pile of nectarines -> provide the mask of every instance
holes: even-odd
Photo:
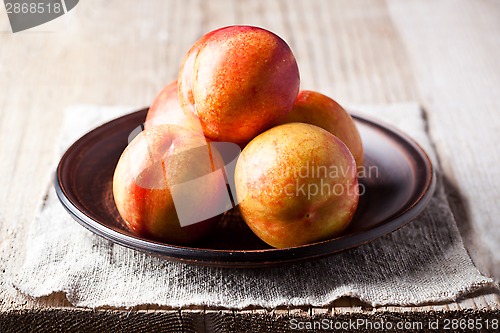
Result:
[[[195,43],[184,59],[177,79],[166,86],[156,98],[149,109],[143,131],[130,142],[117,164],[113,180],[113,194],[118,211],[131,231],[141,236],[174,244],[185,244],[199,240],[207,234],[225,211],[237,205],[245,222],[258,237],[271,246],[281,248],[301,245],[334,237],[345,229],[353,217],[359,198],[357,167],[363,164],[363,149],[359,133],[350,115],[331,98],[314,91],[299,91],[299,70],[291,49],[280,37],[265,29],[248,26],[230,26],[210,32]],[[231,162],[224,144],[237,148],[236,160]]]

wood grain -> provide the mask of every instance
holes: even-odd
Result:
[[[447,180],[447,187],[458,223],[470,254],[481,270],[485,273],[500,278],[500,229],[494,226],[500,213],[500,188],[494,184],[500,184],[500,156],[497,145],[500,120],[497,114],[500,109],[500,62],[500,37],[494,31],[500,31],[500,3],[493,1],[466,1],[458,7],[456,2],[444,1],[432,5],[428,2],[416,2],[403,6],[397,1],[391,1],[389,9],[408,50],[409,60],[418,76],[416,81],[419,98],[427,112],[430,134],[435,143]],[[414,15],[406,15],[409,11]],[[437,10],[441,15],[435,15]]]
[[[43,320],[61,328],[72,323],[64,318],[80,318],[73,327],[115,330],[125,323],[139,322],[148,327],[164,328],[167,323],[180,331],[202,330],[209,331],[233,331],[243,327],[263,330],[286,331],[286,321],[292,317],[328,316],[332,318],[400,316],[410,318],[439,316],[432,313],[463,317],[468,310],[477,311],[475,316],[498,315],[500,300],[497,294],[474,295],[456,303],[415,307],[398,307],[368,308],[358,301],[341,299],[328,308],[288,309],[237,311],[210,309],[160,309],[148,307],[131,311],[73,309],[60,293],[40,300],[31,300],[16,292],[3,278],[4,272],[18,269],[23,256],[24,239],[53,166],[52,158],[64,107],[74,104],[128,105],[138,108],[149,104],[162,87],[176,77],[179,64],[192,43],[207,31],[224,25],[247,24],[263,26],[282,36],[291,46],[300,65],[302,88],[319,90],[346,104],[382,104],[417,100],[425,107],[431,136],[436,146],[447,181],[447,190],[469,253],[483,272],[500,280],[500,229],[493,226],[500,213],[498,134],[500,119],[496,114],[500,108],[500,3],[494,0],[458,1],[412,1],[378,0],[332,1],[326,0],[298,1],[273,0],[239,1],[220,0],[144,1],[107,1],[87,0],[63,17],[25,32],[11,34],[6,13],[0,8],[0,192],[0,322],[8,323],[22,315],[31,330]]]

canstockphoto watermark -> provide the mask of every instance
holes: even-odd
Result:
[[[436,319],[430,318],[420,321],[393,320],[373,319],[363,318],[343,320],[337,320],[326,318],[315,320],[301,320],[294,318],[289,321],[289,328],[294,331],[361,331],[396,331],[400,332],[415,331],[448,331],[452,332],[461,331],[479,331],[483,330],[488,331],[497,331],[500,327],[500,320],[495,318],[483,318],[479,316],[477,317]]]
[[[376,320],[372,320],[364,318],[355,319],[351,319],[343,321],[339,321],[326,318],[319,320],[301,321],[294,318],[289,321],[289,329],[299,331],[304,330],[311,331],[309,330],[343,331],[356,331],[360,330],[379,331],[395,330],[399,331],[418,330],[424,330],[424,323],[419,321],[398,321]]]
[[[188,226],[221,214],[229,210],[238,204],[234,180],[234,175],[237,159],[242,151],[237,144],[226,142],[202,142],[198,140],[189,141],[190,131],[179,126],[170,124],[164,131],[165,135],[170,139],[165,141],[169,151],[164,157],[150,153],[155,150],[145,132],[142,132],[142,126],[135,128],[128,137],[129,143],[134,145],[134,149],[127,156],[128,160],[129,172],[135,180],[136,185],[143,189],[156,190],[164,190],[168,188],[168,193],[172,198],[181,227]],[[227,191],[217,192],[216,196],[211,190],[215,189],[227,189]],[[172,139],[177,135],[184,139],[177,141]],[[144,175],[144,166],[151,172]],[[150,170],[162,170],[156,174]],[[199,204],[210,202],[201,208]],[[182,140],[186,140],[183,145]]]
[[[324,165],[315,164],[312,160],[297,168],[293,168],[289,166],[285,166],[281,169],[274,172],[274,178],[279,179],[289,179],[286,184],[281,183],[263,184],[261,189],[269,195],[276,196],[284,196],[295,197],[300,196],[311,200],[316,197],[351,195],[358,194],[363,196],[366,192],[366,185],[361,181],[365,178],[379,178],[379,171],[378,167],[374,165],[353,167],[352,165],[342,165],[338,164]],[[359,181],[357,186],[348,180],[355,174]]]
[[[79,0],[4,0],[4,3],[10,23],[13,34],[14,33],[32,28],[48,22],[67,13],[78,4]]]
[[[143,146],[135,151],[136,155],[129,155],[132,175],[136,175],[136,183],[146,189],[164,189],[168,186],[178,215],[180,224],[184,226],[194,224],[223,213],[235,206],[246,197],[244,193],[237,196],[234,175],[237,161],[241,151],[238,145],[228,142],[208,142],[204,145],[178,150],[174,154],[169,156],[169,163],[165,163],[156,156],[150,156],[150,149],[147,137],[141,134],[144,126],[137,126],[128,137],[128,143],[134,141],[136,146]],[[341,196],[346,195],[365,194],[366,190],[364,183],[360,180],[359,185],[352,181],[353,177],[357,174],[358,180],[365,178],[376,178],[380,175],[377,166],[366,166],[356,167],[351,164],[347,165],[338,164],[320,165],[311,160],[296,168],[286,165],[281,169],[273,170],[276,181],[263,182],[259,185],[263,194],[274,196],[302,197],[311,200],[320,197]],[[172,182],[171,178],[156,182],[148,182],[149,177],[143,177],[141,167],[141,160],[146,160],[164,170],[166,176],[171,166],[175,172],[179,171],[175,167],[185,161],[191,161],[193,168],[192,172],[184,170],[183,182]],[[227,192],[217,201],[213,201],[209,209],[193,209],[193,203],[203,202],[205,193],[200,190],[214,185],[218,188],[227,188]],[[205,169],[206,173],[197,172],[199,166],[212,164],[211,170]],[[214,151],[220,157],[221,163],[214,165]],[[173,131],[180,126],[171,124],[169,128]],[[288,181],[282,183],[283,178]]]

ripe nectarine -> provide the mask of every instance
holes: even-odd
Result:
[[[236,193],[243,218],[256,235],[269,245],[279,248],[297,246],[330,238],[338,234],[346,228],[353,216],[358,204],[359,194],[355,160],[349,150],[343,142],[327,131],[317,126],[301,123],[291,123],[275,127],[259,135],[246,146],[238,159],[235,173]]]

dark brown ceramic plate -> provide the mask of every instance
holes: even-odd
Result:
[[[358,116],[354,116],[363,140],[365,152],[365,176],[360,179],[363,194],[353,220],[341,237],[297,247],[282,249],[271,248],[257,238],[240,218],[237,211],[227,212],[211,235],[202,242],[188,246],[177,246],[153,241],[136,236],[127,230],[115,207],[112,192],[112,176],[119,157],[126,146],[130,132],[145,121],[146,109],[116,119],[97,128],[82,137],[69,148],[58,165],[55,183],[56,192],[63,205],[75,220],[95,234],[127,247],[171,259],[206,265],[240,267],[261,267],[319,258],[363,244],[394,231],[415,218],[424,208],[432,196],[435,180],[431,163],[424,151],[413,141],[403,134],[378,123]]]

